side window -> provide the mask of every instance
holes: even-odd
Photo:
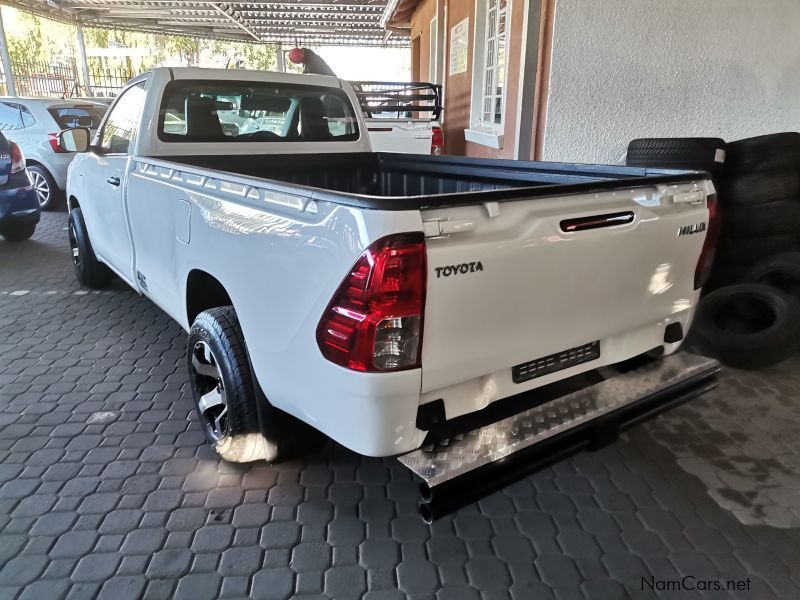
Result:
[[[124,154],[128,152],[131,143],[135,137],[136,129],[145,98],[145,84],[142,82],[128,89],[121,95],[111,110],[100,134],[100,149],[106,153]]]
[[[35,124],[35,120],[33,116],[25,106],[20,105],[20,110],[23,129],[29,127]]]
[[[7,102],[0,102],[0,130],[16,130],[24,128],[22,117],[21,107],[19,104]]]

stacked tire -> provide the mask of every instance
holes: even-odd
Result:
[[[722,227],[712,274],[696,312],[689,340],[694,347],[728,365],[741,368],[759,368],[781,362],[800,350],[800,133],[780,133],[741,140],[727,144],[716,138],[641,139],[630,142],[626,163],[630,166],[691,169],[708,171],[714,180],[722,216]]]
[[[625,163],[629,166],[690,170],[700,170],[709,172],[715,180],[723,174],[727,145],[725,141],[719,138],[644,138],[631,141],[628,147]]]
[[[718,186],[722,218],[722,231],[717,250],[715,268],[712,279],[712,288],[743,281],[749,270],[758,263],[780,253],[800,250],[800,133],[791,132],[755,137],[729,143],[723,176]]]

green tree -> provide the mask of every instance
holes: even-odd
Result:
[[[48,60],[45,54],[40,19],[33,15],[18,11],[14,19],[16,26],[7,33],[7,40],[9,56],[12,63],[18,64],[27,62]],[[8,10],[3,6],[3,12]]]

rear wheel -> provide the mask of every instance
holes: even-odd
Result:
[[[224,306],[201,312],[193,323],[188,340],[188,364],[192,393],[197,413],[207,439],[221,458],[231,462],[251,462],[259,460],[275,462],[316,449],[324,436],[298,420],[270,405],[260,392],[252,373],[241,328],[233,306]]]
[[[60,191],[50,173],[42,167],[37,165],[32,165],[27,167],[33,186],[37,196],[41,210],[50,210],[56,207],[60,195]]]
[[[70,211],[68,221],[68,234],[74,268],[76,277],[81,284],[89,288],[100,289],[108,283],[112,274],[109,268],[98,261],[92,247],[80,208],[76,208]]]
[[[0,233],[7,241],[14,242],[23,241],[29,239],[35,233],[36,223],[26,223],[21,225],[11,226],[6,226],[0,229]]]

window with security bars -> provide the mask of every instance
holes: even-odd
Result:
[[[484,127],[499,128],[503,126],[504,99],[506,84],[506,61],[508,0],[486,0],[486,19],[484,53],[482,94],[480,106],[479,124]]]

